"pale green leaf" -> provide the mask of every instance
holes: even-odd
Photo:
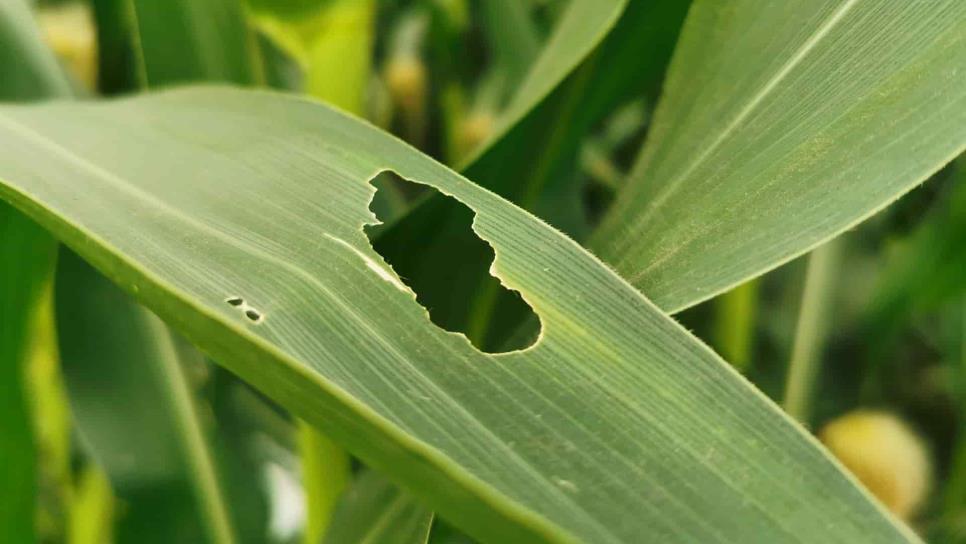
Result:
[[[802,254],[876,212],[922,181],[966,148],[966,3],[956,0],[925,2],[876,2],[853,0],[794,2],[700,0],[690,9],[644,152],[592,244],[599,255],[662,308],[673,311],[692,305]]]
[[[279,95],[221,89],[193,89],[107,103],[0,108],[0,194],[45,226],[214,358],[424,500],[427,505],[479,538],[493,541],[638,542],[642,534],[661,542],[904,542],[915,538],[871,501],[809,436],[716,356],[583,249],[548,226],[379,130],[315,103]],[[543,335],[531,349],[500,355],[481,354],[462,336],[435,328],[410,291],[371,248],[361,227],[374,220],[367,208],[375,189],[366,181],[385,169],[436,188],[475,210],[474,231],[497,252],[491,271],[523,296],[541,318]]]

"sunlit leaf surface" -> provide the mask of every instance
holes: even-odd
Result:
[[[805,252],[879,210],[928,177],[966,148],[966,3],[950,0],[924,3],[833,0],[794,3],[751,0],[725,2],[703,0],[691,7],[646,146],[617,203],[594,239],[593,248],[624,277],[664,309],[674,311],[710,297]]]
[[[0,176],[3,194],[212,356],[427,501],[430,506],[479,537],[545,541],[634,542],[645,532],[662,541],[734,542],[750,538],[810,541],[902,541],[907,537],[831,463],[809,437],[695,339],[577,245],[549,227],[382,132],[317,104],[273,94],[200,88],[102,104],[65,104],[0,108]],[[436,328],[402,282],[370,247],[361,227],[374,219],[367,207],[375,189],[366,181],[386,168],[454,197],[476,211],[474,230],[497,251],[493,270],[507,286],[520,291],[542,320],[542,338],[529,350],[496,356],[476,351],[464,337]]]

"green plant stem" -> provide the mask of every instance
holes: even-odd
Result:
[[[738,286],[717,299],[715,303],[714,336],[716,345],[722,356],[741,372],[747,371],[751,362],[756,324],[759,281],[755,279]]]
[[[539,55],[541,46],[541,36],[530,16],[528,3],[513,0],[485,0],[480,3],[484,24],[484,30],[495,58],[495,64],[509,76],[511,89],[515,87],[525,78],[527,72]]]
[[[112,526],[115,502],[111,486],[106,474],[99,468],[89,464],[83,470],[79,476],[72,499],[69,518],[68,544],[100,544],[106,542],[113,542],[112,531]]]
[[[173,411],[173,415],[182,431],[179,435],[182,441],[187,463],[193,475],[192,482],[198,500],[204,512],[205,525],[212,542],[219,544],[231,544],[237,541],[228,508],[205,431],[201,424],[201,417],[174,338],[163,322],[145,310],[145,318],[159,340],[157,349],[167,351],[157,358]]]
[[[365,112],[365,90],[371,74],[370,62],[374,41],[374,23],[376,12],[375,2],[371,0],[341,0],[337,2],[329,2],[326,8],[326,24],[315,36],[309,50],[309,62],[306,71],[306,92],[360,116]]]
[[[823,351],[826,344],[828,329],[829,308],[834,289],[834,278],[837,267],[840,240],[834,240],[815,250],[810,254],[796,330],[788,371],[783,406],[787,413],[804,424],[808,423],[813,389]]]
[[[56,242],[48,233],[6,203],[0,201],[0,542],[30,542],[35,540],[37,476],[36,444],[27,389],[25,364],[29,355],[38,312],[49,299],[44,297],[45,286],[49,285],[56,257]],[[0,1],[0,101],[22,101],[71,96],[70,85],[53,55],[44,45],[33,19],[29,4],[20,0]]]
[[[43,301],[44,286],[48,284],[56,252],[56,244],[44,231],[4,203],[0,203],[0,314],[0,480],[3,488],[0,492],[0,542],[24,542],[34,540],[35,495],[37,491],[35,450],[36,446],[31,422],[29,400],[26,393],[26,365],[38,312]]]
[[[53,289],[50,273],[45,271],[41,276],[45,278],[41,296],[36,302],[33,320],[28,329],[27,348],[24,359],[26,375],[26,387],[24,392],[33,425],[34,444],[37,461],[37,481],[41,483],[38,490],[38,510],[36,519],[39,539],[43,540],[60,537],[66,529],[61,515],[72,507],[70,500],[73,486],[71,464],[71,416],[61,370],[53,308]]]
[[[302,465],[302,479],[304,483],[306,498],[306,526],[303,537],[304,544],[316,544],[320,542],[328,529],[337,500],[348,483],[350,471],[349,457],[345,451],[306,422],[299,420],[299,443]]]
[[[957,440],[957,445],[953,457],[949,476],[947,480],[945,495],[943,499],[944,505],[943,523],[948,533],[962,537],[966,536],[966,433],[961,432]]]
[[[966,537],[966,430],[960,430],[956,438],[956,445],[953,455],[949,475],[947,479],[943,507],[944,524],[951,536]],[[962,421],[966,421],[966,296],[962,302],[961,321],[962,329],[960,337],[960,353],[958,365],[954,370],[955,392],[958,399],[960,408],[958,416]]]

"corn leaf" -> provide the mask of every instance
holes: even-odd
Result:
[[[61,71],[55,58],[42,42],[30,11],[23,0],[1,0],[0,5],[0,65],[3,70],[3,78],[0,82],[0,99],[5,101],[14,100],[33,100],[45,97],[67,96],[71,94],[70,84]]]
[[[259,82],[263,77],[255,46],[254,37],[244,21],[241,3],[236,0],[178,0],[163,2],[152,0],[127,0],[129,13],[135,38],[135,54],[141,57],[134,66],[143,85],[148,87],[200,80],[251,83]],[[110,2],[114,0],[96,0]]]
[[[920,183],[966,148],[966,4],[953,0],[924,3],[839,0],[794,3],[745,0],[730,2],[703,0],[694,4],[684,27],[645,148],[608,218],[593,238],[592,247],[624,277],[667,311],[675,311],[710,297],[800,255],[868,217]]]
[[[91,0],[98,31],[99,87],[102,93],[113,94],[129,91],[138,87],[152,87],[199,81],[213,81],[252,84],[263,80],[262,68],[254,37],[245,20],[241,3],[237,0],[179,0],[164,2],[152,0]]]
[[[713,353],[587,252],[552,228],[373,127],[313,102],[268,93],[202,88],[103,103],[0,107],[0,195],[37,221],[218,361],[424,500],[428,506],[482,540],[538,542],[637,542],[643,534],[665,542],[703,541],[904,542],[915,538],[881,509],[808,436]],[[361,227],[375,219],[367,207],[375,190],[367,181],[386,169],[452,196],[475,211],[474,231],[497,252],[491,270],[506,285],[519,291],[541,318],[542,336],[531,349],[499,355],[481,353],[462,336],[435,328],[410,291],[371,248]]]
[[[480,5],[484,22],[484,26],[496,65],[505,72],[506,84],[515,88],[527,73],[540,52],[541,36],[531,16],[532,7],[528,3],[511,0],[484,0]]]

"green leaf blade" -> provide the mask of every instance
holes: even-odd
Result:
[[[966,60],[966,7],[957,2],[939,2],[924,6],[848,1],[830,1],[788,6],[752,0],[734,3],[698,2],[690,12],[647,146],[615,206],[593,240],[599,254],[664,309],[674,311],[699,302],[801,254],[868,217],[922,181],[966,148],[966,73],[959,69]]]
[[[20,101],[44,98],[70,96],[72,92],[68,81],[62,72],[53,54],[44,46],[29,8],[22,0],[1,0],[0,5],[0,66],[3,70],[4,77],[0,84],[0,99]]]
[[[217,89],[195,89],[103,104],[0,109],[0,192],[219,361],[426,501],[428,505],[477,537],[497,541],[636,542],[643,533],[662,541],[734,542],[751,539],[814,542],[904,542],[914,538],[872,502],[805,433],[705,347],[585,251],[543,223],[378,130],[314,103],[275,95]],[[473,230],[496,250],[493,272],[509,287],[520,291],[542,320],[543,335],[534,348],[497,356],[477,352],[464,337],[439,330],[368,244],[361,227],[373,218],[367,207],[374,190],[367,180],[387,169],[451,195],[477,212]],[[225,300],[239,296],[262,317],[255,322]]]
[[[245,22],[241,2],[234,0],[177,0],[173,3],[150,0],[130,0],[130,14],[136,35],[133,45],[140,62],[139,68],[142,85],[148,87],[194,82],[199,80],[254,84],[262,79],[253,37]]]

